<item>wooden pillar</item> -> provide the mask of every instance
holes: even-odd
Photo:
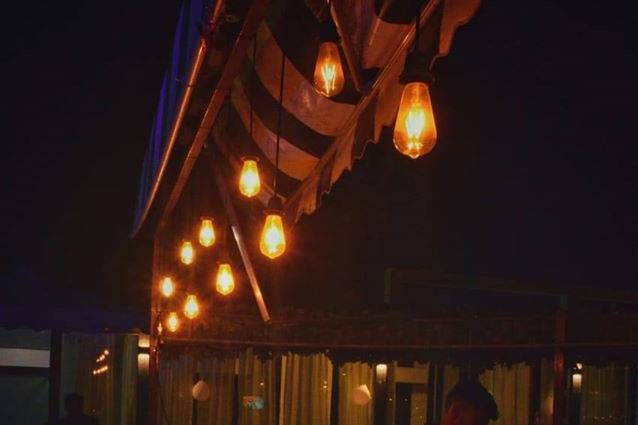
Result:
[[[531,425],[539,425],[540,421],[541,399],[541,360],[538,358],[531,363],[530,397],[530,406],[528,423]]]
[[[51,330],[50,341],[49,381],[49,413],[48,411],[49,424],[53,424],[57,423],[60,417],[60,400],[61,378],[62,352],[62,332],[59,330]]]
[[[373,425],[386,425],[387,421],[388,399],[388,388],[387,384],[388,364],[377,364],[375,367],[375,385],[373,393],[374,395],[374,416]]]
[[[564,309],[559,309],[556,314],[555,335],[555,342],[556,346],[553,365],[554,369],[554,389],[553,412],[553,425],[564,425],[565,421],[566,405],[566,370],[564,345],[566,341],[567,313]]]
[[[634,364],[626,366],[626,405],[625,409],[626,413],[626,425],[636,425],[638,417],[638,371],[636,365]]]
[[[436,381],[436,367],[433,362],[429,362],[428,369],[427,398],[427,417],[426,424],[435,424],[435,404],[436,393],[435,389]]]
[[[332,375],[331,399],[330,418],[330,425],[339,425],[339,391],[340,369],[340,365],[337,360],[333,360]]]
[[[150,322],[150,326],[149,333],[150,337],[149,352],[149,367],[148,394],[139,394],[138,397],[148,397],[148,405],[147,425],[157,425],[160,423],[159,418],[159,403],[160,399],[159,390],[159,341],[158,326],[160,318],[160,307],[158,294],[155,283],[158,282],[160,270],[160,249],[159,234],[160,230],[154,235],[152,270],[151,295]]]

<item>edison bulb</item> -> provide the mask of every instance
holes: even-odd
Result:
[[[188,319],[193,319],[199,315],[199,306],[196,295],[189,294],[187,297],[184,307],[184,314]]]
[[[272,259],[276,258],[283,254],[286,248],[285,232],[284,231],[282,217],[278,212],[272,212],[267,215],[261,235],[260,240],[260,249],[262,254]]]
[[[216,239],[215,232],[212,219],[208,218],[201,219],[201,224],[199,234],[199,243],[204,247],[209,247],[214,244]]]
[[[161,280],[160,285],[160,290],[163,296],[167,298],[169,298],[173,295],[175,290],[175,286],[173,281],[171,277],[167,276]]]
[[[168,316],[166,320],[166,326],[170,332],[174,333],[178,330],[180,323],[180,322],[179,318],[176,312],[171,312]]]
[[[227,295],[231,293],[234,289],[235,284],[234,282],[234,278],[230,264],[226,263],[220,264],[217,272],[216,281],[216,289],[219,293],[223,295]]]
[[[401,153],[414,159],[430,152],[433,148],[436,142],[437,135],[433,111],[428,86],[422,82],[411,82],[404,87],[398,112],[395,124],[393,140],[396,148]]]
[[[239,188],[241,193],[248,198],[256,196],[260,192],[261,186],[260,177],[257,162],[253,159],[244,159],[239,181]]]
[[[180,259],[183,264],[188,265],[192,264],[194,257],[195,254],[193,246],[191,242],[189,241],[184,241],[181,246],[180,251]]]
[[[343,88],[345,80],[342,66],[337,45],[333,42],[327,41],[320,44],[314,72],[314,86],[317,91],[327,97],[331,97],[340,93]]]

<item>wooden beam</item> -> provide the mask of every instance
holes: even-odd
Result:
[[[404,52],[410,47],[415,35],[415,30],[414,25],[410,25],[405,34],[401,42],[386,63],[369,90],[364,94],[355,107],[353,111],[340,129],[338,135],[309,174],[286,201],[284,207],[286,215],[294,217],[291,213],[290,207],[297,204],[299,198],[303,196],[309,186],[318,178],[326,163],[332,159],[335,152],[345,143],[349,140],[348,134],[356,125],[360,116],[377,94],[390,75],[391,68],[396,63],[404,56]],[[427,22],[436,10],[442,0],[431,0],[425,5],[421,14],[421,24]]]
[[[392,345],[374,344],[317,343],[313,342],[281,341],[262,341],[215,338],[166,337],[162,340],[165,345],[205,345],[233,349],[243,347],[254,347],[274,349],[295,349],[306,350],[311,349],[326,350],[395,351],[409,350],[418,351],[464,351],[468,352],[477,351],[524,350],[539,350],[544,351],[554,349],[570,350],[575,349],[600,350],[614,350],[618,351],[627,350],[631,352],[638,351],[638,345],[633,343],[629,344],[620,342],[570,343],[559,344],[549,343],[495,344],[474,344],[470,345],[464,344],[396,344]]]
[[[354,49],[346,32],[341,21],[341,17],[336,9],[334,3],[332,3],[330,9],[331,14],[340,38],[340,42],[354,86],[358,93],[362,93],[365,83],[361,75],[359,63],[354,53]]]
[[[152,186],[148,197],[136,228],[132,230],[132,237],[139,231],[149,213],[152,204],[157,194],[158,189],[165,171],[178,134],[193,92],[200,69],[207,52],[206,43],[203,37],[200,37],[196,51],[195,58],[192,65],[184,92],[178,108],[178,111],[172,126],[168,139],[167,145],[162,154],[160,165]],[[219,21],[225,0],[217,0],[210,18],[210,20],[214,29]]]
[[[149,335],[149,367],[148,394],[141,394],[137,397],[148,397],[147,406],[147,424],[152,425],[160,424],[158,415],[160,403],[159,363],[160,359],[159,345],[158,320],[160,320],[160,310],[161,306],[156,284],[159,280],[160,276],[160,251],[161,247],[159,234],[157,232],[154,237],[151,281],[151,303],[149,323],[150,324]]]
[[[606,301],[628,304],[638,304],[638,293],[634,292],[577,285],[553,284],[534,282],[530,283],[503,279],[479,278],[434,273],[428,270],[412,269],[388,269],[386,279],[393,285],[402,285],[467,289],[526,294],[533,294],[560,297]],[[386,298],[390,297],[392,289],[386,287]]]
[[[238,74],[245,59],[247,50],[250,45],[259,25],[265,17],[271,0],[254,0],[251,5],[244,20],[241,30],[227,59],[197,131],[191,144],[174,186],[171,191],[162,215],[161,222],[165,222],[173,210],[187,182],[193,168],[206,140],[209,136],[218,114],[232,86],[233,81]]]
[[[58,423],[60,416],[60,400],[61,378],[62,356],[62,331],[53,328],[50,335],[49,368],[49,423],[51,424]]]
[[[251,259],[240,226],[237,214],[232,201],[224,176],[221,171],[221,164],[213,162],[213,169],[216,184],[233,233],[234,238],[240,253],[244,267],[247,273],[252,290],[263,321],[267,324],[271,320]]]

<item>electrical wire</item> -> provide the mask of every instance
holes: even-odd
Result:
[[[279,171],[280,142],[281,125],[283,109],[283,92],[284,84],[285,64],[286,58],[285,53],[282,48],[281,70],[280,73],[279,102],[277,126],[276,148],[275,161],[275,165],[276,167],[273,180],[273,196],[277,197],[277,175]],[[286,14],[286,3],[284,0],[283,18],[283,22],[285,22]]]

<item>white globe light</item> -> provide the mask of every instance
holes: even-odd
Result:
[[[200,401],[205,401],[209,399],[210,395],[210,388],[208,384],[203,380],[199,380],[192,388],[192,395],[195,400]]]

